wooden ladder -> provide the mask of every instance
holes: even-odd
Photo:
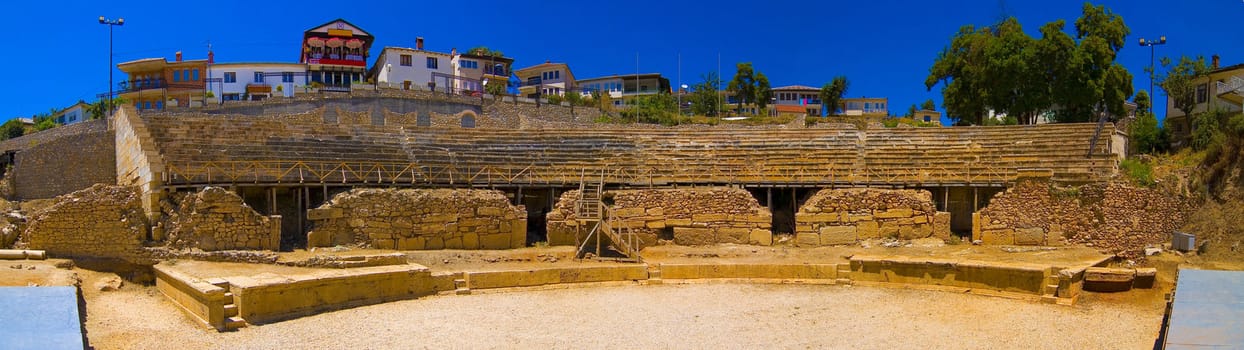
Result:
[[[638,237],[629,227],[621,228],[615,228],[613,224],[613,215],[602,200],[604,181],[603,171],[598,182],[588,184],[585,176],[581,176],[579,197],[575,203],[575,210],[576,218],[580,223],[577,227],[589,229],[588,233],[576,252],[576,258],[582,258],[586,251],[587,244],[595,242],[595,257],[599,260],[612,260],[640,262]],[[625,255],[625,259],[602,258],[602,235],[607,237],[609,241],[613,243],[614,248]]]

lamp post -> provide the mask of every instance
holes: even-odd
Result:
[[[1149,109],[1149,113],[1153,115],[1153,105],[1154,105],[1152,97],[1154,94],[1153,88],[1154,82],[1154,76],[1156,69],[1154,62],[1154,56],[1155,46],[1159,45],[1163,45],[1167,42],[1165,36],[1161,36],[1157,41],[1147,40],[1143,38],[1138,39],[1140,46],[1144,47],[1148,46],[1151,50],[1151,63],[1149,71],[1150,83],[1150,87],[1149,92],[1150,96]]]
[[[112,20],[106,19],[103,15],[98,18],[100,24],[107,25],[109,29],[109,84],[108,82],[109,91],[105,105],[107,109],[106,115],[111,118],[113,111],[113,69],[113,27],[124,25],[124,18],[119,18]]]

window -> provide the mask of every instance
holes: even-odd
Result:
[[[400,66],[413,66],[413,60],[411,55],[410,55],[402,54],[404,55],[400,55],[399,59],[400,63],[399,61]]]
[[[173,82],[179,82],[180,80],[180,70],[175,70],[172,75],[173,77]]]
[[[1201,84],[1196,87],[1196,103],[1204,103],[1208,101],[1208,84]]]
[[[282,75],[282,82],[285,83],[293,83],[294,81],[294,73],[292,72],[283,72]]]
[[[477,61],[469,60],[461,60],[459,65],[463,68],[470,69],[478,69],[478,63]]]
[[[183,79],[181,80],[186,81],[191,81],[190,78],[190,70],[188,69],[184,70],[182,70]]]
[[[161,101],[157,101],[155,105],[155,107],[158,111],[159,110],[163,108],[163,102]]]
[[[263,83],[264,81],[264,73],[262,72],[254,72],[254,78],[253,82],[256,83]]]
[[[151,109],[152,107],[152,103],[148,101],[144,103],[144,109]]]
[[[432,69],[438,69],[438,59],[434,57],[427,57],[427,68]]]
[[[236,93],[231,93],[229,94],[224,94],[223,96],[223,100],[226,101],[236,101],[240,100],[240,94]]]
[[[192,81],[199,81],[199,70],[197,69],[193,69],[192,73]]]
[[[225,83],[235,83],[236,81],[236,72],[224,72],[223,77],[224,84]]]
[[[560,71],[555,71],[553,72],[554,76],[554,79],[560,79]]]

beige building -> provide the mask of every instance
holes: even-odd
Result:
[[[1225,67],[1219,67],[1219,58],[1216,54],[1212,59],[1211,72],[1205,77],[1199,79],[1194,82],[1195,90],[1194,98],[1196,102],[1193,112],[1195,114],[1218,109],[1239,113],[1241,109],[1241,105],[1244,101],[1244,63]],[[1184,112],[1178,109],[1172,98],[1168,96],[1166,106],[1166,117],[1164,125],[1172,137],[1172,141],[1176,146],[1181,145],[1191,134]]]
[[[938,126],[942,126],[940,118],[941,118],[941,113],[937,111],[933,110],[926,110],[922,109],[915,112],[915,114],[911,117],[916,121],[928,124],[933,124]]]
[[[842,115],[855,116],[888,116],[888,98],[877,98],[861,97],[859,98],[844,98],[841,102],[843,106]]]
[[[609,96],[615,107],[621,107],[632,104],[633,100],[641,96],[654,95],[662,93],[671,93],[671,88],[669,80],[658,73],[647,73],[645,74],[629,74],[608,76],[576,80],[575,87],[583,96],[588,96],[593,92],[598,92]]]
[[[575,79],[567,64],[563,63],[554,63],[547,61],[545,63],[516,70],[514,72],[520,81],[519,94],[524,97],[533,98],[550,95],[564,96],[565,92],[575,90]]]

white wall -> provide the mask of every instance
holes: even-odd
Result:
[[[210,67],[209,77],[214,80],[209,84],[209,89],[217,99],[223,99],[226,94],[246,94],[246,85],[255,83],[254,76],[257,71],[265,73],[263,84],[271,85],[273,97],[279,94],[275,91],[277,86],[282,86],[281,96],[292,97],[296,90],[308,84],[306,75],[307,65],[295,64],[218,64]],[[224,82],[223,78],[228,71],[236,74],[236,82]],[[293,82],[284,82],[280,73],[294,73]]]
[[[382,68],[375,80],[380,84],[388,84],[395,87],[402,87],[405,81],[410,81],[413,89],[415,85],[425,90],[432,79],[432,73],[436,72],[449,75],[453,75],[453,63],[448,55],[431,54],[423,51],[416,51],[387,49],[376,64]],[[435,57],[439,61],[436,69],[427,68],[427,57]],[[408,66],[401,66],[401,55],[410,55],[412,64]],[[445,81],[437,81],[437,88],[444,88]]]

